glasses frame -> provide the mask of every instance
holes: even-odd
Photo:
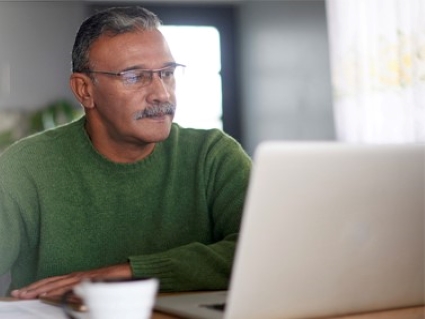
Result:
[[[134,83],[127,83],[125,76],[130,74],[136,71],[140,71],[149,74],[149,82],[142,84],[140,81],[141,87],[149,86],[152,83],[154,74],[158,74],[159,77],[162,81],[166,75],[164,73],[173,67],[175,69],[182,66],[183,70],[186,66],[186,65],[178,63],[171,63],[161,68],[155,69],[133,68],[123,70],[118,72],[108,71],[96,70],[86,69],[82,72],[89,74],[101,74],[110,76],[114,76],[120,78],[124,84],[124,85],[129,86],[133,86],[137,85],[137,81]]]

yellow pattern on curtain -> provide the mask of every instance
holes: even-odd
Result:
[[[326,0],[329,32],[335,117],[338,139],[342,141],[366,143],[402,143],[425,142],[425,0]]]

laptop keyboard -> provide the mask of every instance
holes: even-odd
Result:
[[[201,307],[203,307],[214,310],[219,311],[220,311],[224,312],[226,304],[224,303],[221,303],[217,304],[213,304],[205,305],[201,305]]]

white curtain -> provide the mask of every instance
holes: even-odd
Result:
[[[347,142],[374,143],[400,143],[425,142],[425,0],[326,0],[330,44],[335,120],[338,139]]]

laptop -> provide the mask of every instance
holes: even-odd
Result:
[[[274,141],[260,144],[253,156],[253,165],[229,289],[225,291],[179,294],[158,297],[155,308],[160,311],[188,318],[200,319],[319,318],[422,305],[424,304],[424,182],[425,146],[417,144],[407,145],[358,145],[338,143],[289,143]]]

